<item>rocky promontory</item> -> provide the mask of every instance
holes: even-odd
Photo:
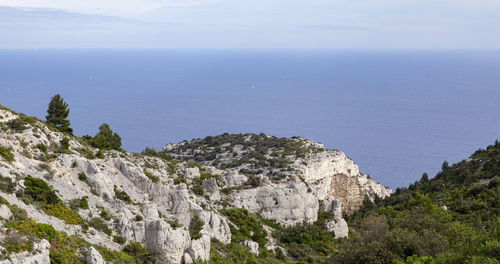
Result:
[[[86,139],[59,132],[38,119],[22,115],[2,107],[0,111],[0,237],[0,263],[56,263],[59,257],[79,261],[74,263],[129,263],[113,261],[119,258],[128,259],[141,250],[158,263],[189,263],[209,260],[213,243],[222,246],[236,243],[245,247],[252,253],[282,251],[280,244],[272,235],[276,228],[316,222],[322,213],[329,212],[324,228],[336,237],[348,236],[348,227],[341,214],[350,214],[360,207],[365,199],[389,196],[392,190],[375,182],[370,176],[360,173],[358,166],[341,151],[326,149],[323,145],[299,137],[279,138],[261,134],[226,134],[167,145],[158,152],[148,149],[141,153],[132,153],[121,150],[102,150],[91,146]],[[253,220],[250,230],[239,220],[243,217]],[[141,255],[142,263],[148,263],[145,255]]]

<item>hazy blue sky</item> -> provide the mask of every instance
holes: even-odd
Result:
[[[324,48],[417,49],[498,49],[500,45],[500,0],[299,0],[94,0],[0,0],[0,48]]]

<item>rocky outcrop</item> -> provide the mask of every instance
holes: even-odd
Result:
[[[86,259],[87,264],[106,264],[106,263],[99,252],[93,247],[90,247]]]
[[[50,264],[50,259],[49,255],[50,243],[44,239],[39,242],[35,243],[31,252],[22,252],[15,254],[10,255],[8,260],[0,261],[0,264],[21,264],[19,263],[26,264]]]
[[[6,205],[5,204],[1,204],[0,207],[0,218],[7,219],[9,219],[12,215],[12,214],[9,207]]]
[[[392,192],[390,188],[381,185],[373,180],[367,175],[360,173],[357,165],[342,152],[335,150],[324,150],[326,151],[312,155],[304,162],[297,162],[294,164],[296,169],[301,172],[306,182],[313,188],[313,192],[319,200],[324,200],[331,196],[342,203],[341,211],[349,214],[358,209],[362,204],[365,197],[372,199],[376,196],[383,198],[389,196]]]
[[[246,209],[253,213],[260,213],[263,217],[277,221],[277,222],[288,226],[303,222],[313,223],[317,218],[318,208],[319,204],[317,199],[304,183],[296,180],[292,180],[287,183],[271,184],[255,188],[235,191],[231,194],[234,206]]]
[[[123,245],[115,242],[114,235],[127,243],[135,241],[142,243],[156,258],[158,264],[204,261],[209,260],[212,237],[225,244],[231,243],[231,224],[224,214],[223,209],[233,207],[242,208],[288,227],[303,222],[311,223],[317,220],[319,211],[329,211],[332,217],[325,225],[325,229],[334,232],[336,237],[345,237],[348,232],[347,224],[342,218],[342,213],[351,213],[359,207],[366,196],[372,199],[376,196],[384,197],[390,194],[390,189],[382,186],[360,172],[356,164],[339,151],[326,149],[320,144],[298,137],[281,139],[264,135],[224,135],[219,138],[203,139],[167,145],[163,150],[180,161],[165,156],[128,153],[124,151],[100,151],[90,146],[83,138],[72,137],[49,128],[42,122],[34,120],[23,123],[23,129],[12,129],[5,123],[20,118],[16,113],[0,108],[0,145],[12,152],[14,159],[9,161],[0,158],[0,176],[15,182],[14,191],[7,193],[0,190],[0,196],[10,203],[26,211],[29,217],[38,223],[49,224],[57,230],[80,237],[93,244],[119,251]],[[86,232],[78,225],[72,225],[48,214],[34,204],[26,204],[15,193],[24,193],[24,179],[29,175],[45,181],[55,189],[59,198],[66,205],[80,201],[85,196],[88,201],[88,208],[80,208],[78,214],[87,223],[93,218],[101,218],[104,224],[112,229],[111,236],[92,227]],[[38,243],[36,256],[25,253],[14,255],[15,259],[29,264],[32,258],[42,264],[48,254],[47,241]],[[190,235],[189,225],[195,214],[204,222],[201,232],[201,238],[193,240]],[[87,255],[78,256],[90,263],[104,263],[98,251],[91,246]],[[266,247],[272,250],[279,248],[275,239],[271,237],[272,230],[266,226],[269,238]],[[259,244],[249,240],[242,243],[256,255],[259,251]],[[0,218],[8,219],[12,214],[6,205],[0,205]],[[62,138],[68,138],[69,146],[62,146]],[[95,154],[103,152],[99,159]]]
[[[187,250],[186,251],[189,255],[191,260],[196,261],[208,261],[210,256],[210,242],[211,244],[210,237],[207,235],[203,235],[202,237],[196,240],[191,240],[191,244]]]
[[[145,244],[149,251],[157,258],[160,263],[181,263],[185,251],[190,245],[191,241],[189,233],[185,228],[179,228],[174,230],[169,224],[162,220],[155,220],[146,222],[146,235]]]
[[[259,244],[257,242],[249,240],[246,240],[241,243],[241,244],[245,247],[249,249],[250,251],[251,252],[256,255],[259,255]]]
[[[325,230],[329,231],[330,232],[334,232],[335,234],[335,238],[340,238],[347,237],[348,235],[348,229],[347,222],[343,219],[342,218],[337,220],[332,220],[325,222],[325,227],[324,225]]]

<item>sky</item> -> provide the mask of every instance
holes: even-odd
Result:
[[[93,0],[80,1],[72,0],[0,0],[0,47],[5,49],[18,48],[36,49],[41,48],[270,48],[309,49],[498,49],[500,45],[500,1],[496,0],[247,0]]]

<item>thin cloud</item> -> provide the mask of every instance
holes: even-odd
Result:
[[[305,25],[299,28],[307,30],[330,31],[338,31],[363,30],[369,30],[372,28],[364,26],[344,25]]]
[[[194,6],[214,2],[214,0],[130,0],[89,0],[85,1],[75,0],[0,0],[0,6],[3,6],[19,8],[44,8],[57,9],[72,12],[91,14],[95,14],[119,16],[137,16],[152,10],[172,6]]]

